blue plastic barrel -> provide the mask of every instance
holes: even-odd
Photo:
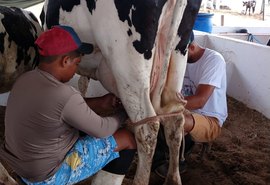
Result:
[[[214,14],[206,13],[198,13],[193,29],[196,30],[197,30],[210,33],[212,32],[213,22],[212,24],[212,19]]]

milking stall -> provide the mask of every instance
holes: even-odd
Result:
[[[244,9],[241,1],[225,0],[203,0],[193,28],[196,43],[205,48],[209,48],[218,52],[224,57],[226,63],[228,116],[221,130],[220,136],[212,142],[196,142],[192,149],[191,153],[186,157],[187,165],[185,171],[180,173],[180,182],[172,184],[195,185],[210,185],[214,184],[231,185],[252,184],[261,185],[270,184],[270,137],[269,133],[270,129],[270,75],[269,71],[270,67],[270,4],[264,0],[260,1],[257,0],[255,12],[251,16],[243,13]],[[87,79],[83,93],[78,85],[82,79],[80,75],[76,74],[68,83],[87,97],[97,97],[104,96],[108,92],[99,81],[92,79]],[[19,1],[21,0],[0,0],[0,6],[5,6],[9,7],[13,6],[21,8],[33,13],[41,25],[40,15],[44,4],[44,0]],[[25,184],[9,165],[0,156],[0,185],[6,185]],[[5,137],[5,111],[10,91],[0,94],[0,145],[3,144]],[[114,184],[118,185],[141,184],[134,182],[136,171],[139,163],[138,155],[136,154],[130,167],[122,182]],[[171,184],[167,181],[158,175],[154,171],[150,171],[149,185]],[[92,184],[93,177],[87,179],[76,184],[81,185]],[[229,10],[234,13],[229,14]],[[103,182],[102,184],[112,184]],[[92,3],[92,1],[85,0]]]

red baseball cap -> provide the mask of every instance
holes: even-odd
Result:
[[[78,36],[72,27],[67,26],[57,25],[48,30],[44,32],[39,36],[35,42],[35,43],[38,47],[39,54],[43,56],[52,56],[64,54],[76,50],[83,54],[90,54],[93,50],[93,45],[89,43],[83,43]]]

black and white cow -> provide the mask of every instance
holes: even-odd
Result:
[[[178,163],[179,165],[179,149],[181,141],[183,128],[183,118],[184,102],[179,94],[181,88],[186,64],[187,48],[190,33],[193,27],[202,0],[60,0],[45,0],[44,7],[41,17],[43,28],[47,29],[59,24],[72,26],[83,41],[93,44],[95,49],[92,54],[84,56],[80,64],[78,74],[99,80],[107,90],[120,97],[132,123],[148,123],[146,124],[138,124],[134,128],[138,149],[139,159],[135,178],[133,183],[137,185],[146,185],[149,181],[150,170],[153,153],[156,145],[157,134],[160,122],[164,125],[166,138],[170,149],[170,166],[165,184],[181,184]],[[107,182],[108,185],[113,182]]]
[[[31,69],[36,65],[37,53],[34,45],[34,41],[41,32],[41,27],[37,19],[31,12],[14,7],[8,7],[0,6],[0,93],[3,93],[9,91],[14,82],[17,78],[20,75],[24,72]]]

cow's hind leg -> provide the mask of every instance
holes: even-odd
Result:
[[[168,118],[165,119],[162,123],[164,127],[164,131],[167,144],[169,148],[169,157],[170,155],[169,162],[169,167],[167,176],[164,184],[167,185],[182,185],[179,170],[179,154],[183,133],[184,117],[182,113],[181,115],[177,116],[177,119],[175,116]]]
[[[137,168],[135,176],[133,183],[133,185],[148,185],[149,183],[150,174],[151,170],[152,160],[154,153],[156,145],[157,140],[157,136],[159,128],[159,121],[155,122],[149,122],[142,125],[136,126],[134,129],[135,137],[136,137],[138,156],[138,161]]]

